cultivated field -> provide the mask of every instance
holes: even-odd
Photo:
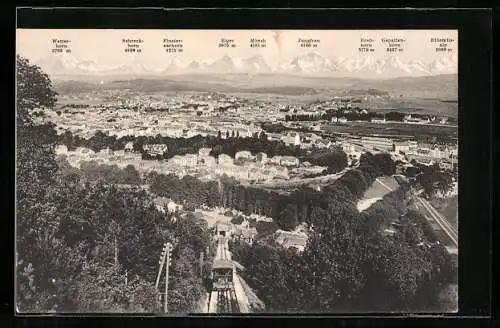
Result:
[[[411,124],[399,123],[385,123],[385,124],[365,122],[348,122],[342,124],[332,123],[328,123],[324,130],[329,133],[348,133],[362,135],[375,135],[375,134],[391,136],[418,136],[419,138],[438,137],[457,138],[458,134],[458,130],[456,126],[446,125]]]

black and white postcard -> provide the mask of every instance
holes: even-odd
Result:
[[[89,29],[18,29],[16,35],[16,309],[18,313],[326,313],[455,313],[458,308],[458,42],[458,30],[371,30]]]

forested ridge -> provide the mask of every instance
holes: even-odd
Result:
[[[378,175],[394,174],[394,164],[383,155],[366,154],[357,170],[350,171],[327,188],[310,205],[307,221],[313,228],[304,251],[300,253],[268,243],[258,242],[250,246],[240,241],[229,244],[235,259],[247,269],[240,273],[266,305],[266,311],[275,312],[296,311],[300,312],[413,311],[439,312],[456,309],[456,295],[447,294],[450,285],[457,282],[456,266],[444,247],[436,239],[425,218],[416,212],[407,210],[407,196],[408,186],[403,185],[361,213],[356,209],[356,203]],[[386,233],[388,227],[393,233]]]

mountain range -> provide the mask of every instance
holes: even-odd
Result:
[[[78,61],[72,56],[66,54],[47,58],[35,63],[50,74],[59,75],[132,75],[136,76],[147,75],[205,74],[229,74],[236,73],[259,74],[272,73],[317,76],[351,77],[364,78],[384,78],[439,75],[440,74],[457,74],[458,63],[456,55],[447,55],[428,63],[417,60],[412,60],[405,62],[395,55],[384,59],[377,59],[371,56],[360,58],[342,58],[330,59],[316,52],[309,52],[273,67],[268,64],[262,55],[258,55],[246,58],[235,58],[225,55],[214,60],[206,60],[185,62],[175,57],[166,67],[154,69],[146,68],[138,56],[129,64],[114,67],[99,65],[92,60]]]

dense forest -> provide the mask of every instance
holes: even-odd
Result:
[[[266,311],[275,312],[295,311],[300,312],[410,311],[443,311],[456,309],[456,294],[451,296],[449,286],[457,282],[456,266],[451,257],[439,242],[426,221],[419,213],[407,210],[407,186],[403,185],[363,212],[358,212],[355,204],[378,175],[391,173],[393,168],[389,161],[367,154],[359,169],[347,173],[324,191],[322,196],[311,203],[307,220],[314,228],[303,253],[298,253],[292,249],[288,250],[272,243],[255,242],[252,246],[239,242],[233,242],[230,246],[234,258],[246,268],[241,274],[266,305]],[[391,228],[393,233],[386,233],[386,228]]]
[[[405,171],[406,176],[409,177],[413,184],[423,188],[424,193],[427,197],[431,197],[435,195],[439,192],[444,193],[448,192],[452,187],[454,178],[458,173],[458,166],[455,166],[453,170],[442,170],[437,163],[429,166],[417,163],[415,160],[412,160],[412,166],[407,167]]]
[[[199,252],[204,251],[209,244],[209,232],[205,222],[188,215],[182,220],[173,220],[167,215],[157,211],[151,197],[138,188],[122,189],[101,180],[84,179],[77,174],[61,174],[54,153],[57,137],[53,124],[38,125],[33,122],[32,113],[52,109],[56,101],[50,78],[36,66],[31,65],[26,59],[17,56],[17,135],[16,282],[16,308],[22,312],[154,312],[159,310],[154,286],[162,244],[170,240],[174,245],[170,280],[169,309],[174,312],[186,312],[198,309],[200,297],[204,292],[198,260]]]

